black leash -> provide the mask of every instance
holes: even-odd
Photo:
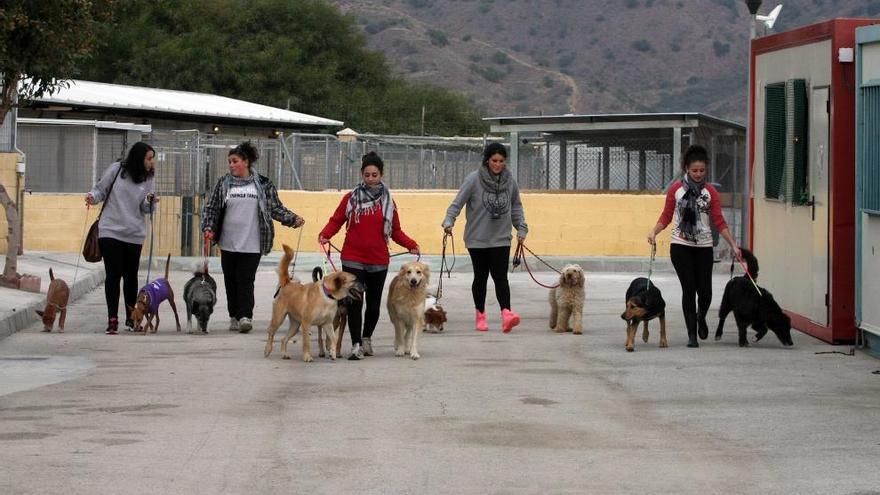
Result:
[[[437,290],[435,298],[438,302],[442,296],[442,283],[444,268],[445,267],[447,278],[451,278],[451,272],[455,264],[455,257],[454,236],[449,232],[444,232],[442,243],[441,261],[440,268],[440,273]],[[446,255],[447,247],[447,241],[451,239],[452,257],[452,265],[447,264],[447,259]]]

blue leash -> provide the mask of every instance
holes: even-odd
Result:
[[[155,232],[154,223],[154,204],[151,200],[150,207],[150,242],[148,262],[148,267],[145,285],[149,284],[150,280],[150,276],[153,256],[153,252]]]

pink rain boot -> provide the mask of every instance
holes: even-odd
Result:
[[[502,329],[504,333],[509,333],[514,327],[520,323],[520,318],[518,314],[513,311],[509,309],[502,309]]]
[[[479,331],[484,332],[488,331],[488,327],[486,319],[486,312],[480,312],[478,309],[476,312],[476,330]]]

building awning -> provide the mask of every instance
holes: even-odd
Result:
[[[603,114],[589,115],[576,115],[572,114],[548,116],[516,116],[483,118],[490,123],[491,132],[543,132],[566,131],[588,131],[690,127],[698,127],[702,125],[731,129],[744,132],[746,127],[738,123],[695,112],[678,113]]]
[[[68,107],[83,110],[93,109],[124,112],[128,113],[139,112],[176,118],[196,117],[201,120],[210,119],[222,119],[226,121],[238,121],[263,124],[267,126],[288,127],[315,126],[326,127],[330,126],[341,127],[344,123],[339,121],[211,94],[143,87],[74,80],[70,80],[69,87],[60,89],[51,95],[45,95],[32,101],[54,107]]]

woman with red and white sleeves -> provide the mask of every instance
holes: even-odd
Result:
[[[682,161],[683,178],[674,182],[667,192],[664,209],[657,223],[647,237],[649,244],[655,244],[656,235],[672,223],[673,227],[671,241],[670,256],[682,288],[682,304],[688,335],[687,347],[698,348],[697,334],[704,341],[708,335],[708,326],[705,319],[711,303],[712,293],[712,271],[714,262],[712,233],[710,222],[731,247],[735,256],[740,259],[740,251],[728,228],[722,212],[719,193],[714,187],[706,182],[706,171],[709,160],[706,148],[693,144],[686,151]]]
[[[343,271],[355,274],[364,289],[366,309],[362,322],[363,301],[349,299],[348,322],[352,344],[352,349],[348,359],[357,360],[373,355],[371,338],[380,314],[381,298],[390,260],[388,240],[392,240],[413,254],[419,255],[419,245],[404,233],[400,225],[397,209],[389,190],[382,181],[384,166],[382,159],[373,151],[362,157],[361,173],[364,181],[343,197],[335,212],[319,235],[319,242],[325,246],[344,224],[347,228],[341,255]]]

